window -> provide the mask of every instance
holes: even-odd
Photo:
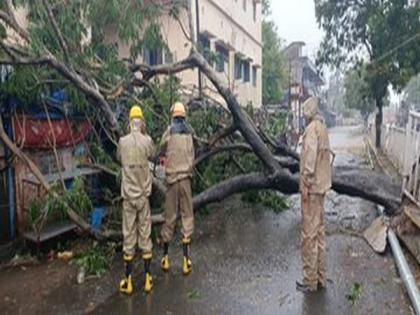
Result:
[[[256,22],[257,14],[257,5],[256,1],[253,1],[253,16],[254,22]]]
[[[258,70],[256,66],[253,66],[252,69],[252,83],[253,87],[256,87],[257,85],[257,72]]]
[[[242,62],[243,72],[244,82],[250,82],[250,65],[249,61],[244,61]]]
[[[235,63],[234,67],[235,73],[235,79],[237,80],[241,80],[242,78],[242,59],[237,55],[235,55]]]
[[[163,64],[163,57],[162,50],[161,48],[155,49],[144,48],[143,57],[145,63],[151,66]]]
[[[229,53],[227,49],[220,45],[216,45],[216,52],[217,56],[216,67],[216,71],[220,72],[224,72],[225,70],[225,63],[227,63],[229,58]]]
[[[198,46],[199,50],[203,55],[208,62],[210,61],[210,54],[211,50],[210,45],[210,39],[204,35],[200,34],[198,42]]]
[[[247,7],[247,0],[243,0],[243,10],[246,11]]]
[[[166,49],[168,48],[164,49],[164,63],[166,64],[170,64],[174,62],[174,60],[172,52],[168,49]]]
[[[174,62],[174,58],[172,53],[169,49],[165,48],[158,48],[154,49],[144,48],[143,53],[143,57],[144,63],[151,66],[165,64],[169,64]]]

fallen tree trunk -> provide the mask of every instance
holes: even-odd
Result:
[[[193,49],[192,54],[183,62],[176,64],[176,70],[182,71],[186,69],[179,66],[193,65],[199,68],[210,80],[224,99],[233,117],[234,123],[254,152],[266,166],[268,174],[253,174],[243,175],[229,179],[205,191],[194,198],[194,208],[196,209],[208,203],[219,201],[228,196],[239,192],[254,189],[274,189],[286,194],[298,193],[299,155],[282,144],[275,144],[274,151],[284,157],[277,157],[267,148],[258,132],[250,121],[248,116],[244,113],[239,104],[227,85],[220,81],[212,68],[198,52]],[[382,205],[391,213],[397,209],[400,201],[400,187],[385,176],[374,172],[362,169],[351,170],[342,168],[335,168],[333,178],[333,189],[339,193],[362,198]],[[163,73],[169,70],[164,66],[160,66],[155,70],[148,68],[148,75]]]
[[[333,178],[333,185],[332,189],[338,193],[371,201],[384,206],[388,214],[393,214],[399,207],[401,199],[400,196],[400,186],[396,183],[391,182],[385,175],[374,172],[361,169],[354,170],[335,168]],[[279,173],[270,176],[263,173],[254,173],[250,174],[237,176],[226,180],[214,186],[194,197],[193,203],[195,211],[210,203],[218,202],[234,194],[254,190],[261,190],[266,189],[275,190],[285,194],[294,194],[299,193],[299,174],[296,173],[291,176],[285,176]]]

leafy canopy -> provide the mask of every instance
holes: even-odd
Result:
[[[407,102],[411,105],[414,105],[417,109],[420,108],[420,74],[411,79],[407,85],[404,89],[404,97]]]
[[[318,55],[318,63],[340,67],[344,64],[360,65],[366,64],[366,73],[365,77],[369,92],[381,106],[383,97],[387,94],[387,87],[391,84],[398,89],[402,88],[408,80],[415,72],[420,70],[420,41],[418,35],[420,31],[420,8],[415,6],[408,0],[390,0],[386,1],[378,0],[354,1],[315,0],[317,20],[319,24],[325,31],[325,36]]]
[[[264,19],[262,23],[263,62],[262,80],[263,84],[263,104],[279,104],[283,98],[283,92],[285,89],[287,81],[287,75],[285,58],[282,52],[282,41],[278,34],[276,25],[273,21]],[[268,0],[263,3],[263,12],[267,18],[270,12]]]
[[[375,110],[375,103],[374,99],[370,96],[367,83],[364,76],[366,75],[366,70],[363,68],[359,70],[352,70],[348,72],[345,77],[344,83],[345,91],[345,106],[350,109],[354,109],[359,111],[363,117],[366,117]]]
[[[185,6],[185,1],[172,1],[169,6],[154,1],[134,0],[105,1],[101,0],[44,0],[40,1],[24,0],[17,0],[13,2],[18,9],[25,8],[27,13],[28,31],[30,39],[29,44],[24,47],[29,55],[41,57],[49,53],[73,69],[90,84],[100,88],[101,92],[110,91],[119,85],[128,87],[133,77],[127,66],[127,60],[121,60],[118,55],[118,45],[128,45],[130,49],[130,59],[133,63],[142,52],[144,47],[153,48],[165,47],[158,24],[159,16],[169,11],[171,16],[177,16],[181,7]],[[19,97],[23,103],[29,103],[34,101],[39,97],[41,88],[46,94],[55,89],[66,89],[72,98],[70,102],[80,104],[87,104],[86,96],[77,89],[61,78],[63,82],[59,83],[59,76],[45,67],[29,67],[25,69],[18,69],[10,75],[14,78],[1,88],[4,95],[11,95]],[[52,14],[67,48],[65,52],[53,24],[49,12]],[[24,93],[18,91],[22,82],[29,87],[38,87]],[[4,27],[0,26],[0,40],[4,39],[5,32]],[[42,84],[53,79],[55,84]],[[0,9],[6,9],[3,0]],[[32,91],[34,95],[26,95]]]

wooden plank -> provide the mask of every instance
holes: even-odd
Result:
[[[408,190],[404,190],[403,193],[408,199],[409,197],[409,200],[419,207],[420,207],[420,203],[417,201],[415,199]]]
[[[411,221],[419,228],[420,228],[420,209],[419,207],[405,206],[404,205],[403,210],[404,212]]]
[[[398,233],[398,236],[401,241],[411,254],[417,261],[420,265],[420,234],[404,234]]]
[[[41,243],[54,238],[61,235],[69,232],[73,230],[77,227],[76,224],[75,224],[68,222],[62,222],[60,223],[54,224],[47,227],[42,231],[40,235],[39,235],[33,231],[25,233],[23,234],[24,238],[30,241],[37,243],[37,242],[41,242]]]

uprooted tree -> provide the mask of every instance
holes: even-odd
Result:
[[[197,68],[208,78],[227,105],[225,111],[230,117],[205,139],[197,136],[197,165],[225,153],[232,158],[234,152],[245,152],[255,157],[253,167],[244,167],[236,161],[239,173],[201,190],[194,198],[194,209],[198,210],[208,204],[222,200],[234,194],[254,190],[272,190],[287,194],[297,193],[299,189],[299,156],[283,144],[275,141],[261,128],[256,125],[240,104],[226,82],[221,79],[196,47],[189,2],[173,1],[169,6],[143,1],[99,1],[95,0],[75,1],[44,0],[40,1],[17,1],[7,0],[0,4],[0,61],[0,65],[12,66],[11,76],[24,76],[24,84],[35,86],[40,93],[52,88],[64,88],[81,104],[86,115],[105,118],[100,125],[114,144],[127,122],[116,113],[125,111],[130,103],[152,98],[151,106],[145,108],[147,123],[151,124],[154,120],[165,119],[165,109],[159,108],[155,78],[165,75],[173,76],[180,72]],[[400,200],[400,187],[385,176],[366,169],[334,168],[333,189],[339,193],[366,199],[385,206],[391,213],[398,208]],[[166,46],[159,30],[158,18],[161,14],[169,14],[185,30],[185,36],[191,43],[191,53],[184,59],[175,63],[155,66],[136,63],[144,45]],[[11,151],[28,166],[48,193],[58,198],[60,193],[50,187],[37,167],[19,147],[9,139],[0,123],[0,138]],[[114,25],[116,33],[122,42],[130,46],[130,58],[121,61],[114,46],[105,44],[107,25]],[[68,216],[84,230],[91,231],[90,226],[68,202],[66,209]],[[25,6],[28,23],[26,28],[16,19],[16,6]],[[117,231],[103,229],[97,236],[104,237],[119,235]],[[180,17],[183,13],[189,16],[189,25],[185,25]],[[166,188],[155,179],[155,189],[162,191]],[[162,217],[154,216],[156,222]]]

